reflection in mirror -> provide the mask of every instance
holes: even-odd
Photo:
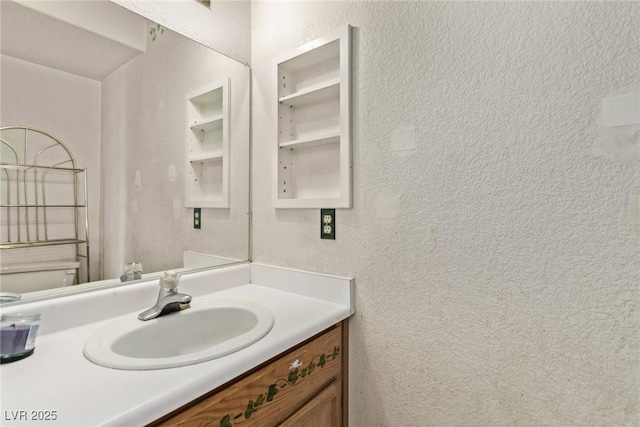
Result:
[[[77,286],[88,281],[115,282],[144,278],[169,269],[187,270],[248,260],[249,162],[249,69],[245,65],[105,0],[101,1],[1,2],[1,127],[22,127],[2,130],[0,184],[1,226],[0,291],[21,294],[25,298],[64,293],[91,286]],[[58,158],[57,150],[69,152],[69,159]]]

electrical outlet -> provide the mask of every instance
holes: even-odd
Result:
[[[194,229],[201,229],[201,208],[194,208],[194,210],[193,225]]]
[[[321,239],[328,239],[335,240],[335,209],[321,209]]]

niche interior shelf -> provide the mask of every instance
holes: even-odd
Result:
[[[215,153],[207,154],[209,153],[206,154],[196,155],[189,157],[189,162],[207,161],[218,160],[223,160],[224,156],[222,153]]]
[[[340,93],[340,82],[338,78],[329,82],[324,82],[286,96],[281,97],[279,100],[280,103],[294,107],[301,106],[306,104],[328,99],[339,97]]]
[[[185,207],[213,208],[229,208],[229,156],[230,146],[229,94],[230,78],[225,78],[220,81],[198,89],[186,95],[186,125]]]
[[[222,127],[224,119],[222,115],[218,115],[218,116],[196,122],[190,125],[191,130],[197,132],[210,132]]]
[[[283,142],[279,144],[280,148],[301,148],[333,143],[338,143],[340,140],[340,132],[336,132],[328,135],[317,136],[313,137],[304,138],[291,141]]]
[[[351,208],[351,116],[350,112],[351,76],[351,27],[347,26],[326,37],[313,41],[282,55],[274,60],[274,74],[276,78],[277,96],[276,120],[277,135],[273,160],[274,164],[273,203],[275,208]]]

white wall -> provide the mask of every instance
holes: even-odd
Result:
[[[259,262],[356,277],[357,313],[351,322],[350,385],[351,426],[501,425],[639,425],[640,319],[640,233],[636,209],[628,204],[640,191],[639,161],[616,162],[592,155],[601,100],[617,89],[640,86],[640,3],[442,2],[260,2],[253,2],[252,58],[253,74],[253,259]],[[319,240],[319,210],[273,210],[271,202],[274,97],[272,57],[347,24],[355,25],[353,48],[354,209],[337,211],[336,241]],[[417,149],[401,153],[390,150],[390,132],[406,124],[417,128]],[[379,199],[396,197],[398,209],[395,219],[376,219]]]
[[[16,125],[33,127],[53,135],[67,145],[76,160],[76,168],[88,168],[89,215],[92,275],[95,279],[98,272],[99,246],[99,212],[101,195],[100,184],[100,158],[94,154],[100,151],[100,83],[96,81],[13,58],[5,55],[1,55],[1,115],[0,126]],[[17,262],[27,256],[26,250],[3,251],[3,262]],[[36,250],[43,259],[55,259],[55,254],[64,248],[57,247]],[[32,260],[34,255],[32,250],[29,256]]]
[[[111,0],[111,1],[148,18],[179,33],[187,36],[243,63],[249,63],[251,54],[251,2],[247,0],[219,1],[213,0],[209,9],[196,0],[170,0],[160,1],[138,0]]]
[[[190,250],[238,260],[246,260],[248,252],[248,226],[249,90],[249,69],[243,64],[168,30],[154,41],[149,40],[146,52],[114,72],[102,82],[103,115],[102,158],[105,165],[103,177],[104,192],[103,217],[105,234],[104,245],[104,278],[119,277],[126,262],[139,261],[146,272],[161,271],[182,266],[183,250]],[[230,77],[230,184],[230,209],[203,209],[201,230],[193,229],[193,209],[186,209],[184,192],[186,123],[186,94],[226,77]]]

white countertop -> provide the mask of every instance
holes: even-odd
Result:
[[[43,312],[43,332],[37,339],[35,354],[25,359],[0,366],[0,426],[50,425],[55,426],[134,426],[147,424],[176,409],[348,317],[352,312],[352,300],[341,301],[352,294],[352,280],[248,264],[234,267],[234,280],[222,270],[199,273],[190,280],[185,275],[179,291],[194,294],[194,299],[215,297],[239,299],[256,302],[271,310],[275,319],[273,329],[260,341],[231,355],[198,364],[176,368],[145,371],[116,370],[95,365],[83,356],[83,344],[95,332],[119,316],[135,316],[147,306],[143,303],[137,310],[115,316],[102,314],[102,318],[83,325],[80,319],[70,320],[46,329],[44,323],[51,320],[54,313],[68,312],[74,303],[91,306],[100,292],[108,293],[110,305],[134,292],[121,288],[65,297],[81,301],[55,301],[53,309],[44,302],[12,308],[11,312],[38,309]],[[157,281],[144,284],[144,301],[156,292]],[[55,420],[34,420],[34,416],[43,415],[41,411],[55,411]],[[251,279],[241,283],[228,283],[244,279],[250,274]],[[78,306],[78,313],[86,311]]]

